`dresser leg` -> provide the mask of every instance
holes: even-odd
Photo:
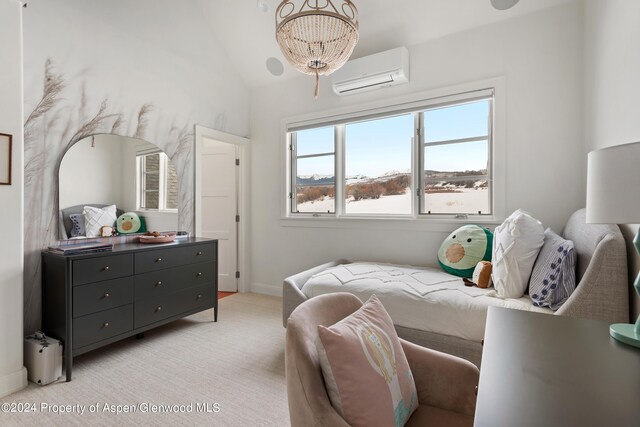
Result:
[[[217,322],[218,314],[218,308],[216,307],[214,307],[214,322]]]
[[[65,355],[65,366],[66,382],[70,382],[72,378],[72,358],[71,353],[70,355],[68,351]]]
[[[136,336],[135,336],[137,340],[143,339],[145,337],[145,333],[144,332],[136,334]]]

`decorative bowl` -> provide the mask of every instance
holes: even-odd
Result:
[[[143,236],[139,236],[139,242],[145,244],[153,244],[168,243],[172,242],[177,238],[175,233],[170,234],[162,234],[158,236],[149,236],[145,235]]]

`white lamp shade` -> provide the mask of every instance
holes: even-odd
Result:
[[[587,198],[586,223],[602,223],[631,224],[640,223],[640,142],[636,142],[605,148],[588,153]]]

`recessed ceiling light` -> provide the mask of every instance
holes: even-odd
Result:
[[[258,0],[257,2],[257,6],[260,12],[261,12],[265,13],[269,11],[269,5],[267,1],[265,0]]]
[[[492,3],[493,7],[499,10],[505,10],[509,9],[514,6],[520,1],[518,0],[491,0],[491,5]]]
[[[284,72],[284,66],[281,61],[274,57],[269,57],[266,62],[266,66],[268,70],[271,74],[275,76],[279,76],[283,74]]]

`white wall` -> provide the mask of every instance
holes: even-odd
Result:
[[[625,0],[586,0],[585,12],[585,139],[588,151],[624,143],[640,141],[640,50],[637,45],[640,38],[640,2]],[[638,225],[623,225],[621,227],[628,243],[628,251],[630,255],[630,283],[640,268],[640,260],[631,244],[634,235],[638,229]],[[640,299],[632,292],[632,309],[636,317],[640,312]]]
[[[23,183],[22,76],[21,4],[15,0],[0,0],[0,57],[3,65],[0,70],[0,133],[13,134],[12,165],[12,184],[8,186],[0,186],[0,223],[5,225],[0,243],[0,398],[26,386],[26,371],[23,366],[22,305],[23,297],[23,260],[22,256],[23,240]]]
[[[411,84],[339,99],[331,93],[328,79],[323,79],[319,100],[313,98],[313,78],[304,77],[251,91],[252,176],[251,181],[252,224],[252,273],[254,290],[279,293],[282,279],[291,274],[320,263],[339,258],[386,261],[422,265],[434,265],[436,252],[447,230],[425,231],[404,223],[375,221],[349,228],[297,227],[279,219],[283,184],[280,173],[284,165],[280,128],[282,118],[355,105],[473,81],[503,76],[506,80],[506,172],[506,205],[508,211],[524,208],[559,232],[572,211],[584,206],[585,168],[582,129],[582,37],[583,17],[582,2],[572,2],[555,8],[411,47]]]

